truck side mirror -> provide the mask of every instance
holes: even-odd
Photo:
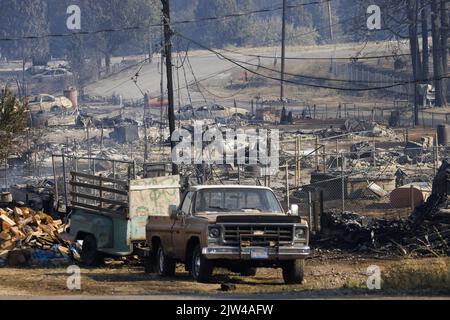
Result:
[[[169,206],[169,212],[170,218],[175,219],[177,217],[178,211],[178,206],[174,204],[173,204]]]
[[[299,214],[299,206],[296,204],[292,204],[290,207],[289,214],[291,215],[298,216]]]

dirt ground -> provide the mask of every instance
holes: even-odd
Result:
[[[268,299],[301,298],[327,298],[366,297],[393,295],[400,297],[412,294],[405,292],[386,292],[382,290],[370,291],[364,287],[367,280],[367,267],[374,265],[379,266],[382,272],[388,268],[394,268],[403,264],[404,260],[395,258],[359,256],[340,252],[327,253],[314,252],[313,256],[308,259],[306,266],[305,283],[301,285],[287,285],[283,284],[281,269],[258,269],[256,277],[244,277],[221,270],[216,270],[213,282],[208,284],[200,284],[193,281],[180,265],[176,277],[164,279],[152,274],[145,274],[143,268],[135,262],[125,262],[115,261],[100,268],[90,269],[81,268],[81,291],[71,291],[67,289],[67,266],[43,268],[26,268],[22,269],[8,268],[0,268],[0,296],[5,297],[31,298],[45,296],[55,298],[77,296],[87,298],[97,296],[112,298],[119,296],[131,297],[146,296],[166,296],[180,298],[190,297],[217,298],[232,298],[236,297],[250,299],[263,297]],[[220,288],[222,283],[234,284],[236,289],[223,293]],[[416,261],[419,265],[428,265],[434,263],[435,258],[423,258]],[[424,294],[434,296],[433,292],[424,292],[418,295]]]

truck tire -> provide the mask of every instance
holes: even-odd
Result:
[[[304,278],[304,269],[305,261],[302,259],[297,259],[299,260],[294,260],[286,261],[282,267],[283,271],[283,277],[285,284],[300,284],[303,282]]]
[[[257,268],[248,267],[246,268],[242,268],[239,272],[241,276],[248,277],[252,277],[256,275],[257,269]]]
[[[192,255],[191,268],[191,274],[195,281],[202,283],[207,283],[210,281],[213,271],[214,267],[213,263],[205,258],[202,254],[200,245],[197,245],[194,250]]]
[[[86,235],[83,240],[83,243],[81,253],[81,261],[83,265],[91,267],[99,266],[99,265],[103,264],[104,260],[104,258],[102,254],[97,250],[97,243],[95,237],[92,235]]]
[[[175,261],[166,255],[162,246],[163,245],[159,245],[156,250],[155,262],[155,271],[156,271],[158,275],[165,277],[172,276],[174,276],[176,267],[176,265]]]

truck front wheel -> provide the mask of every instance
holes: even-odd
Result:
[[[304,270],[305,262],[302,258],[298,260],[294,260],[286,261],[282,267],[283,271],[283,278],[285,283],[288,284],[300,284],[303,282],[304,278]]]
[[[156,263],[156,268],[155,268],[159,276],[174,276],[176,267],[176,265],[175,261],[166,255],[162,246],[163,245],[159,245],[156,251],[156,255],[155,259]]]
[[[82,248],[81,253],[81,259],[82,263],[86,266],[92,267],[101,265],[104,261],[103,258],[104,258],[102,254],[101,253],[97,251],[97,243],[95,237],[92,235],[86,235],[83,240]]]
[[[191,274],[195,281],[202,283],[209,283],[214,267],[211,261],[207,260],[202,254],[200,245],[197,245],[194,250],[192,255],[191,270]]]

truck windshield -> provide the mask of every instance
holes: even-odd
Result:
[[[264,189],[244,188],[235,189],[231,188],[225,188],[221,189],[206,189],[198,191],[195,201],[194,213],[200,213],[235,212],[250,212],[273,213],[284,213],[280,205],[272,191]]]

